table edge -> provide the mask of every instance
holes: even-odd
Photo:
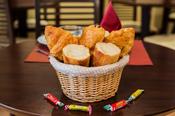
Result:
[[[10,112],[11,114],[11,112],[14,113],[21,113],[27,115],[38,116],[42,115],[37,113],[36,113],[23,110],[12,107],[4,104],[0,103],[0,108],[1,108]]]

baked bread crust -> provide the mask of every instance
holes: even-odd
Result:
[[[105,34],[105,30],[101,27],[97,27],[93,25],[89,25],[91,26],[85,27],[83,28],[83,32],[81,37],[79,41],[79,44],[84,45],[90,49],[94,48],[96,43],[98,42],[102,42],[104,40]]]
[[[46,26],[45,29],[45,35],[48,45],[48,46],[50,50],[50,54],[51,54],[56,57],[60,60],[62,61],[63,60],[62,55],[62,50],[64,47],[65,46],[68,44],[78,44],[78,40],[75,36],[74,38],[73,35],[69,32],[60,28],[55,27],[51,26]]]
[[[60,36],[61,36],[64,31],[62,28],[59,28],[51,26],[46,26],[45,28],[45,32],[44,32],[48,47],[50,49],[53,47],[58,40]]]
[[[100,42],[96,44],[93,54],[92,62],[93,66],[100,66],[114,63],[118,61],[120,54],[121,51],[119,47],[118,48],[115,44],[109,43]]]
[[[135,30],[132,28],[123,28],[119,30],[113,31],[110,33],[106,31],[101,27],[100,27],[92,25],[83,28],[83,32],[81,36],[82,37],[77,36],[73,36],[70,32],[58,27],[48,26],[45,27],[45,35],[50,53],[52,55],[65,63],[70,64],[84,66],[89,66],[89,62],[91,66],[100,66],[110,64],[117,62],[119,58],[124,56],[128,54],[131,50],[133,46],[134,42],[135,34]],[[72,52],[71,55],[68,55],[68,51]],[[74,46],[72,47],[69,46]]]
[[[116,31],[112,31],[107,38],[105,38],[104,42],[108,42],[112,43],[116,45],[122,50],[121,55],[122,56],[123,56],[129,53],[131,50],[133,46],[134,42],[135,35],[135,31],[134,28],[123,28],[121,29]]]
[[[63,59],[64,63],[69,64],[84,66],[89,66],[90,58],[89,48],[86,47],[82,45],[72,44],[70,44],[66,46],[63,48]]]

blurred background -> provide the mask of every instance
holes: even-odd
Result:
[[[51,0],[0,0],[0,39],[0,47],[5,47],[9,45],[17,42],[18,43],[31,39],[35,39],[43,33],[43,29],[45,25],[54,25],[58,26],[65,25],[79,25],[83,26],[93,24],[99,24],[103,16],[103,14],[108,3],[108,0],[84,0],[83,2],[80,0],[58,0],[56,6],[52,4],[56,4]],[[123,27],[134,27],[137,33],[136,39],[143,39],[148,36],[153,35],[166,34],[170,34],[174,33],[175,29],[174,22],[175,24],[175,15],[174,0],[113,0],[113,6],[121,21]],[[7,36],[8,39],[2,37],[3,33],[2,34],[3,28],[8,29]]]

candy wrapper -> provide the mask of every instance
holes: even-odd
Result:
[[[138,89],[138,90],[131,94],[127,101],[128,102],[129,102],[133,101],[141,95],[144,91],[143,89]]]
[[[138,89],[138,90],[131,94],[129,98],[127,100],[123,100],[116,102],[112,104],[105,105],[103,108],[108,111],[115,111],[124,107],[128,105],[126,104],[128,104],[133,101],[141,95],[144,91],[143,89]]]
[[[55,105],[61,107],[65,106],[64,105],[64,103],[60,102],[55,96],[50,93],[46,93],[48,94],[44,94],[44,97]]]
[[[121,101],[113,103],[114,104],[109,104],[104,106],[104,109],[108,111],[115,111],[124,107],[127,105],[127,101],[125,100],[121,100]]]
[[[92,108],[91,105],[87,106],[74,105],[72,104],[70,105],[65,105],[64,111],[65,110],[77,110],[82,111],[89,112],[89,114],[90,116],[92,112]]]

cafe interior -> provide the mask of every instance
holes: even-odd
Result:
[[[175,33],[175,0],[0,0],[0,116],[56,116],[60,115],[67,116],[87,115],[100,116],[168,116],[175,116]]]

